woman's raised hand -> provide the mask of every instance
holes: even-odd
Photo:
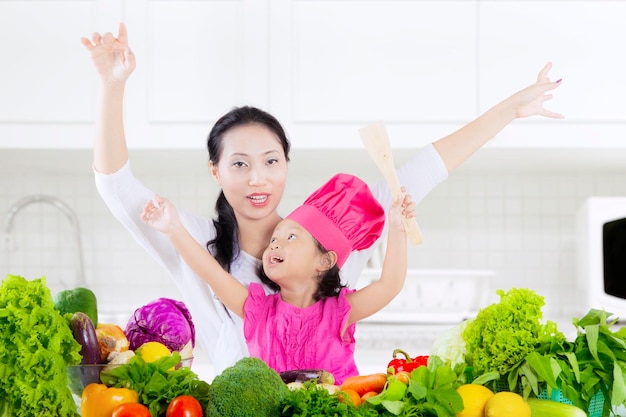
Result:
[[[81,42],[90,53],[93,62],[100,76],[103,81],[121,82],[125,82],[134,70],[136,65],[135,57],[129,46],[128,41],[127,29],[124,23],[120,23],[117,38],[109,32],[102,34],[96,32],[92,35],[91,39],[81,38]]]
[[[561,86],[561,79],[551,82],[547,75],[553,65],[549,61],[539,73],[535,83],[509,97],[515,107],[516,117],[521,118],[537,115],[552,118],[563,118],[563,115],[547,110],[543,106],[545,101],[550,100],[553,96],[547,92]]]

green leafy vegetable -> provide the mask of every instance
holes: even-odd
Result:
[[[557,354],[556,357],[564,371],[559,374],[558,381],[564,395],[580,408],[587,410],[593,398],[600,390],[605,398],[603,415],[607,415],[613,406],[626,405],[626,381],[624,377],[626,370],[626,331],[622,328],[615,332],[610,329],[618,320],[608,321],[612,314],[603,310],[592,309],[581,319],[573,319],[573,323],[577,330],[577,336],[574,342],[568,345],[567,354]],[[572,367],[577,372],[564,372]]]
[[[349,402],[341,401],[338,394],[330,394],[328,390],[321,386],[314,380],[309,380],[304,382],[302,387],[289,391],[280,403],[281,409],[280,417],[299,417],[330,416],[353,417],[365,417],[369,416],[374,417],[379,416],[378,412],[370,408],[357,408]]]
[[[479,311],[476,317],[468,323],[463,333],[463,337],[466,343],[466,360],[473,370],[475,376],[492,371],[496,371],[501,375],[506,375],[528,355],[544,343],[557,344],[564,342],[565,338],[563,334],[557,330],[555,323],[549,321],[545,325],[541,323],[542,313],[541,309],[544,304],[544,298],[530,289],[520,288],[514,288],[507,292],[499,290],[500,302],[491,305]]]
[[[199,379],[197,375],[187,367],[173,368],[180,363],[181,357],[178,352],[172,352],[171,356],[161,358],[155,362],[147,363],[138,355],[133,356],[127,364],[121,365],[100,374],[101,382],[108,386],[128,388],[137,391],[140,402],[148,407],[152,416],[165,416],[167,408],[170,402],[179,395],[189,395],[195,397],[201,404],[203,409],[207,406],[208,398],[209,384]]]
[[[428,366],[424,366],[414,369],[411,373],[408,388],[401,399],[393,401],[386,400],[386,394],[387,387],[379,395],[366,400],[359,410],[372,407],[382,416],[421,417],[455,417],[457,413],[463,410],[463,401],[456,389],[464,380],[464,375],[459,374],[440,358],[435,356],[430,356]]]
[[[78,364],[81,359],[79,352],[81,347],[75,340],[70,329],[68,319],[60,314],[54,307],[53,299],[44,277],[29,281],[20,276],[7,275],[0,287],[0,415],[17,417],[41,415],[68,416],[78,416],[77,409],[68,386],[66,366]]]

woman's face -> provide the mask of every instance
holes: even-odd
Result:
[[[283,149],[279,140],[273,132],[262,124],[251,123],[230,129],[222,136],[222,153],[219,160],[219,166],[211,165],[211,172],[214,178],[220,186],[226,198],[232,207],[239,221],[244,219],[255,220],[262,219],[275,213],[283,194],[287,177],[287,162]]]

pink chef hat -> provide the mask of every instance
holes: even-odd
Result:
[[[384,210],[372,194],[368,186],[360,179],[352,175],[340,173],[331,178],[328,182],[311,194],[302,205],[297,208],[286,217],[295,221],[309,231],[326,249],[337,253],[337,264],[340,269],[352,251],[367,249],[380,237],[384,226],[385,216]]]

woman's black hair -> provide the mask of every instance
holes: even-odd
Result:
[[[223,148],[223,136],[229,129],[249,124],[259,124],[264,126],[274,133],[281,143],[287,162],[289,158],[290,143],[282,126],[276,118],[263,110],[249,106],[234,108],[217,120],[211,130],[207,139],[207,147],[210,160],[216,167],[219,163]],[[217,217],[213,222],[216,232],[215,238],[206,243],[207,248],[223,268],[229,272],[232,261],[238,256],[240,251],[238,239],[239,233],[238,226],[234,211],[221,190],[215,205]]]
[[[345,286],[341,284],[339,267],[336,264],[319,277],[319,286],[314,296],[314,300],[317,301],[332,297],[336,297],[339,295],[340,289]],[[261,264],[258,271],[258,275],[262,283],[263,283],[269,288],[276,292],[280,291],[280,286],[270,279],[265,273]],[[323,254],[328,253],[328,250],[323,247],[318,241],[314,239],[317,245],[318,250]]]

